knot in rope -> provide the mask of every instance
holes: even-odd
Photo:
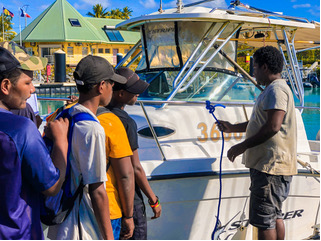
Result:
[[[212,114],[215,120],[219,123],[217,119],[214,114],[215,108],[218,107],[223,107],[223,108],[227,107],[221,104],[211,105],[210,101],[207,100],[206,103],[206,109],[208,109],[210,114]]]

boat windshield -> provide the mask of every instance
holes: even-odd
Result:
[[[213,101],[236,102],[251,102],[255,101],[260,92],[252,83],[235,74],[234,74],[208,70],[202,72],[193,82],[193,83],[188,86],[189,79],[182,85],[172,100],[189,101],[201,101],[208,100]],[[142,80],[144,80],[150,84],[149,88],[138,98],[141,100],[167,100],[171,93],[176,87],[173,87],[173,81],[180,71],[166,71],[163,70],[155,72],[142,72],[138,74]]]
[[[136,69],[141,78],[150,84],[148,90],[140,96],[140,99],[157,100],[170,100],[201,101],[205,100],[230,102],[251,101],[255,100],[259,92],[253,84],[245,80],[235,73],[234,65],[227,60],[224,54],[231,59],[236,59],[237,42],[233,41],[227,41],[228,37],[231,36],[237,25],[236,23],[231,23],[224,26],[224,22],[204,22],[167,21],[163,22],[156,22],[146,23],[141,27],[142,35],[142,57]],[[213,40],[218,36],[221,38],[216,41],[214,46]],[[181,69],[186,75],[178,75]],[[220,47],[221,53],[215,50]],[[185,81],[181,85],[179,81]],[[197,71],[202,68],[201,72]]]

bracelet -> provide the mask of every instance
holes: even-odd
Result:
[[[159,206],[160,205],[159,201],[158,203],[154,205],[150,205],[151,208],[155,208]]]
[[[151,208],[154,208],[159,206],[160,204],[158,196],[156,196],[157,200],[155,203],[152,203],[149,199],[148,201]]]
[[[122,217],[125,219],[130,219],[134,217],[132,216],[128,217],[124,216]]]

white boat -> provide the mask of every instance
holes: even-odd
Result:
[[[213,104],[223,104],[226,108],[217,106],[214,113],[216,117],[233,123],[246,121],[251,115],[253,104],[260,92],[260,86],[235,63],[238,46],[245,43],[256,47],[266,45],[278,46],[282,52],[288,52],[284,56],[289,78],[294,94],[300,101],[297,111],[298,135],[298,174],[293,179],[290,194],[284,205],[284,217],[286,229],[286,239],[302,239],[319,235],[320,186],[319,182],[319,141],[308,141],[301,115],[304,110],[304,91],[294,48],[310,48],[318,45],[319,33],[319,25],[305,19],[292,17],[256,9],[235,2],[231,9],[222,9],[201,7],[195,4],[185,5],[178,1],[178,8],[162,10],[151,14],[133,18],[119,24],[116,28],[141,32],[142,38],[117,66],[130,65],[141,56],[136,72],[150,84],[148,92],[139,98],[140,105],[125,108],[137,122],[139,135],[139,154],[147,176],[154,191],[160,198],[163,211],[159,219],[148,221],[148,238],[156,240],[163,239],[210,239],[215,225],[219,201],[221,201],[219,220],[221,224],[214,235],[214,239],[256,239],[256,230],[248,224],[249,188],[249,171],[241,162],[241,156],[232,164],[226,157],[227,149],[244,139],[244,134],[225,134],[225,144],[222,163],[222,194],[220,199],[220,160],[222,141],[221,134],[215,126],[215,121],[206,109],[205,101],[209,100]],[[299,37],[308,37],[316,37],[316,42]],[[147,207],[147,216],[152,217],[151,211]],[[307,30],[313,34],[307,35]],[[133,60],[128,61],[131,55]]]

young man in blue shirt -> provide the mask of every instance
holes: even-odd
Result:
[[[33,71],[43,69],[47,61],[41,58],[29,56],[22,48],[13,42],[2,42],[0,45],[0,184],[1,188],[0,197],[0,239],[43,239],[43,234],[40,219],[40,194],[49,195],[55,195],[60,189],[65,177],[68,143],[67,138],[68,124],[68,120],[61,119],[51,123],[46,131],[46,135],[52,139],[54,144],[51,157],[39,132],[33,122],[26,118],[12,114],[9,110],[25,108],[27,100],[35,90],[32,83]]]

